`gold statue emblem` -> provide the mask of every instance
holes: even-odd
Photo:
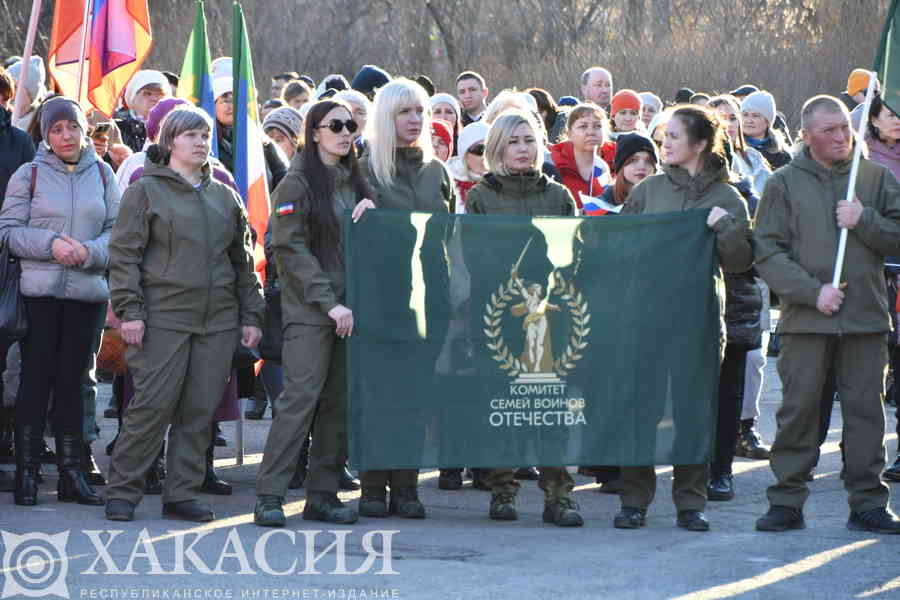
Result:
[[[500,286],[487,305],[484,320],[486,327],[483,331],[488,339],[486,346],[494,352],[493,358],[510,377],[529,382],[553,382],[566,375],[583,356],[582,351],[589,345],[585,339],[590,332],[588,304],[581,293],[556,270],[550,273],[546,287],[537,282],[526,283],[518,275],[519,266],[531,243],[531,238],[526,244],[518,260],[512,267],[509,280]],[[561,311],[563,306],[568,307],[571,319],[571,329],[566,347],[558,357],[554,358],[550,321],[548,313]],[[501,333],[501,323],[506,307],[514,317],[523,317],[523,350],[517,357],[510,351]],[[560,303],[550,303],[550,296],[558,298]]]

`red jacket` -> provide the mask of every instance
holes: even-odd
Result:
[[[580,193],[590,195],[590,182],[581,177],[574,155],[574,149],[571,141],[562,141],[550,147],[552,161],[561,175],[564,184],[570,191],[578,207],[582,208]],[[607,141],[600,146],[600,154],[609,167],[611,173],[615,158],[616,144],[612,141]],[[596,189],[592,191],[596,197],[603,193],[603,189]]]

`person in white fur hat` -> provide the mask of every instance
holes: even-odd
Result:
[[[46,72],[43,60],[40,56],[34,55],[30,59],[27,79],[25,87],[18,86],[21,79],[22,69],[22,63],[21,59],[12,64],[7,70],[10,76],[17,82],[17,93],[26,95],[24,106],[27,108],[12,125],[27,131],[35,115],[35,112],[47,93],[46,84]]]
[[[115,116],[116,123],[122,135],[123,142],[135,153],[142,151],[147,137],[146,124],[150,111],[159,101],[168,96],[172,95],[171,87],[167,79],[160,71],[152,70],[141,70],[134,74],[125,89],[124,98],[126,109],[118,112]]]

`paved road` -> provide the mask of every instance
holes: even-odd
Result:
[[[520,520],[507,524],[487,519],[488,494],[468,488],[455,492],[438,491],[436,470],[421,473],[421,494],[430,515],[424,522],[365,519],[349,528],[302,521],[303,490],[292,491],[287,499],[288,527],[278,533],[252,525],[253,484],[270,420],[248,422],[245,437],[248,464],[234,467],[234,447],[216,449],[222,475],[235,486],[235,495],[226,498],[210,497],[220,520],[203,527],[160,518],[160,497],[146,497],[131,524],[104,521],[101,509],[56,502],[54,471],[50,466],[37,508],[15,507],[10,494],[0,495],[0,529],[4,531],[3,593],[7,597],[26,598],[15,586],[27,579],[46,591],[50,585],[73,598],[486,598],[602,598],[781,599],[900,598],[900,539],[851,532],[844,528],[848,509],[840,478],[840,415],[836,412],[806,510],[808,529],[781,535],[755,533],[753,522],[766,508],[764,489],[773,479],[766,462],[737,459],[736,500],[708,506],[713,531],[702,535],[676,529],[669,485],[671,468],[661,468],[661,485],[646,528],[634,532],[611,527],[619,499],[598,493],[591,480],[576,475],[576,495],[586,521],[584,528],[565,530],[541,523],[542,496],[533,483],[525,482],[519,504]],[[765,437],[771,441],[781,389],[772,363],[768,366],[761,424]],[[100,419],[105,441],[114,436],[115,420]],[[52,534],[69,533],[63,545],[58,538],[35,539],[34,533]],[[98,414],[106,404],[110,388],[103,385]],[[892,458],[896,449],[895,435],[887,441]],[[102,469],[109,461],[97,444]],[[895,423],[892,409],[887,423],[891,432]],[[233,442],[234,430],[227,425],[226,436]]]

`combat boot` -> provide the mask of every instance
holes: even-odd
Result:
[[[735,450],[735,456],[760,460],[768,460],[770,456],[770,450],[767,446],[763,445],[755,428],[755,419],[748,419],[740,421],[740,429]]]
[[[408,487],[406,488],[391,489],[389,512],[402,518],[415,519],[421,519],[426,517],[426,512],[424,506],[418,498],[416,487]]]
[[[256,525],[268,527],[281,527],[285,525],[285,517],[282,506],[282,498],[272,495],[259,495],[254,510],[254,521]]]
[[[583,525],[583,520],[579,512],[579,506],[569,497],[568,493],[562,494],[557,493],[553,494],[548,492],[545,496],[545,506],[543,514],[543,521],[565,527],[574,527]]]
[[[358,513],[341,502],[334,492],[308,491],[303,513],[303,520],[313,520],[341,524],[352,524],[358,520]]]
[[[492,494],[489,513],[490,518],[496,520],[517,520],[518,517],[516,507],[516,494],[507,492],[500,492]]]
[[[441,469],[438,481],[438,488],[444,490],[458,490],[462,488],[463,482],[463,469],[460,469]]]
[[[386,500],[387,494],[385,488],[369,488],[363,487],[358,507],[358,515],[366,517],[372,517],[379,518],[388,516],[388,508]]]

